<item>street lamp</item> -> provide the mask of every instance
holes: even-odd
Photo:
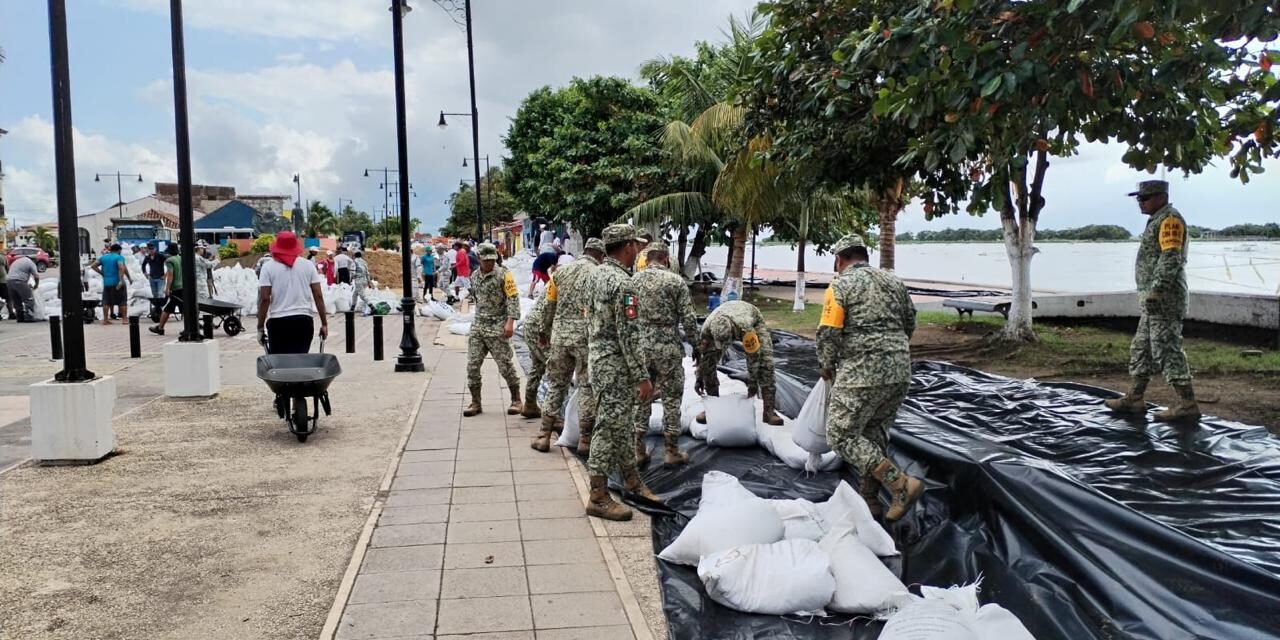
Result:
[[[174,99],[175,107],[175,132],[178,186],[180,261],[183,279],[182,311],[184,328],[179,337],[179,342],[203,342],[198,326],[198,310],[197,306],[192,195],[192,185],[185,66],[185,49],[183,27],[182,0],[170,0],[171,18],[171,39]]]
[[[492,215],[492,193],[491,174],[490,159],[487,154],[482,158],[485,164],[485,203]],[[462,164],[463,168],[468,166],[468,159],[464,157]],[[477,166],[479,163],[480,158],[477,158]]]
[[[114,175],[117,179],[118,205],[118,219],[123,219],[124,215],[122,193],[122,186],[121,177],[136,177],[139,183],[143,182],[143,177],[139,174],[125,174],[118,172],[102,174],[104,173],[95,174],[95,182],[100,184],[102,175],[110,177]]]
[[[478,112],[476,108],[474,70],[474,60],[472,52],[470,6],[468,1],[466,7],[466,13],[468,52],[470,67],[472,113],[447,113],[441,110],[438,127],[444,130],[447,126],[446,116],[457,116],[468,117],[472,118],[473,157],[479,158],[478,133]],[[481,195],[477,186],[476,201],[476,238],[478,242],[484,238],[483,223],[483,210]],[[479,185],[481,175],[478,161],[474,168],[475,182]],[[467,161],[464,157],[464,167]]]
[[[390,211],[390,206],[389,202],[390,194],[388,187],[391,183],[389,183],[389,174],[398,174],[399,170],[385,167],[380,169],[376,168],[368,169],[367,167],[364,171],[364,178],[370,177],[369,171],[382,172],[384,176],[383,181],[379,183],[379,189],[384,191],[384,205],[383,209],[384,213]]]
[[[401,348],[395,367],[396,372],[421,372],[425,371],[414,326],[414,294],[409,246],[410,192],[408,161],[407,122],[404,58],[403,18],[410,10],[407,0],[392,0],[391,11],[392,15],[398,160],[398,170],[401,228],[401,250],[403,297],[401,307],[403,316]]]
[[[304,235],[305,229],[305,212],[302,205],[300,174],[294,174],[292,180],[297,187],[297,197],[295,201],[294,222],[295,232],[300,235]]]

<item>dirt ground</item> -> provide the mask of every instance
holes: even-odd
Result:
[[[1131,379],[1122,367],[1112,367],[1104,370],[1080,371],[1077,363],[1065,356],[1059,361],[1029,363],[1020,358],[1016,348],[994,346],[983,338],[991,327],[977,324],[950,326],[924,324],[918,328],[912,342],[912,357],[918,359],[942,360],[1006,376],[1051,381],[1069,381],[1122,391],[1127,390]],[[1194,385],[1204,412],[1241,423],[1266,426],[1280,435],[1280,377],[1246,373],[1197,375]],[[1168,386],[1157,380],[1153,381],[1148,391],[1148,401],[1168,406],[1177,397]]]

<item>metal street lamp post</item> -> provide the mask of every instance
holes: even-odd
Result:
[[[390,195],[390,189],[389,174],[399,174],[398,169],[392,169],[385,167],[380,169],[376,168],[366,168],[364,171],[364,177],[370,177],[370,171],[378,172],[382,172],[384,176],[383,180],[379,185],[380,190],[384,190],[384,206],[382,209],[385,215],[391,210],[389,201]]]
[[[295,202],[294,220],[293,220],[295,232],[300,235],[304,235],[305,229],[305,212],[303,206],[301,195],[301,189],[300,174],[294,174],[293,181],[297,188],[297,196]]]
[[[485,165],[484,182],[485,196],[484,194],[485,205],[489,210],[491,214],[493,213],[492,196],[492,181],[490,161],[489,155],[486,154],[483,158],[476,158],[477,170],[478,168],[479,160],[483,159]],[[468,164],[467,158],[464,157],[462,166],[467,168]],[[476,184],[479,185],[478,181]]]
[[[59,268],[62,285],[62,333],[64,349],[63,369],[54,376],[57,382],[73,383],[91,381],[96,377],[87,367],[84,345],[84,328],[79,259],[76,188],[75,183],[73,138],[65,0],[49,0],[52,97],[55,155],[55,170],[59,227],[58,232],[61,251]]]
[[[180,287],[183,291],[182,300],[183,329],[179,337],[179,342],[202,342],[202,336],[198,326],[198,315],[195,267],[191,169],[185,64],[185,53],[182,6],[182,0],[170,0],[171,16],[171,36],[176,135],[177,167],[179,206],[179,239],[181,254],[182,283]]]
[[[473,157],[479,157],[478,146],[478,113],[475,106],[474,68],[471,69],[471,78],[472,113],[447,113],[441,110],[438,126],[442,129],[447,127],[446,116],[459,116],[472,118],[473,148]],[[477,185],[476,202],[476,238],[479,242],[484,239],[482,198]],[[471,53],[471,39],[469,1],[467,7],[468,42],[469,60],[472,60]],[[475,181],[478,186],[481,178],[479,163],[477,161],[474,168]]]
[[[414,325],[414,295],[409,247],[410,193],[408,162],[407,121],[403,35],[403,17],[411,10],[406,0],[393,0],[391,8],[392,17],[398,159],[398,167],[401,231],[401,246],[403,297],[401,306],[403,316],[401,348],[395,367],[396,372],[425,372]]]
[[[101,182],[101,177],[105,175],[109,177],[113,176],[117,178],[118,206],[118,219],[123,219],[124,215],[122,193],[122,177],[136,177],[139,183],[143,182],[143,177],[139,174],[125,174],[118,172],[113,173],[101,173],[95,174],[95,182]]]

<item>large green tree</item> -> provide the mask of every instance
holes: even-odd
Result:
[[[494,224],[512,220],[520,210],[515,198],[508,190],[506,172],[500,167],[492,167],[481,179],[480,195],[483,202],[483,224],[486,230],[491,229]],[[474,235],[476,226],[476,190],[471,183],[463,182],[455,192],[451,194],[447,203],[451,214],[440,230],[441,235],[458,237]]]
[[[320,202],[311,202],[305,226],[306,236],[313,237],[324,235],[330,236],[339,234],[341,230],[338,216],[326,205]]]
[[[1242,117],[1248,123],[1261,122],[1275,103],[1267,98],[1269,80],[1241,67],[1243,36],[1230,43],[1220,41],[1221,10],[1231,4],[1236,34],[1274,35],[1275,3],[1204,0],[1174,3],[1151,0],[912,0],[880,15],[863,29],[843,37],[831,56],[835,70],[868,79],[876,97],[871,118],[909,128],[910,138],[897,164],[914,168],[923,186],[926,214],[932,217],[965,209],[974,214],[997,210],[1011,267],[1013,296],[1009,318],[999,337],[1016,341],[1035,340],[1031,312],[1031,263],[1037,224],[1047,204],[1042,194],[1052,156],[1071,156],[1085,140],[1126,144],[1125,163],[1151,172],[1160,167],[1198,173],[1214,158],[1232,152],[1232,128],[1224,124],[1224,113]],[[1263,135],[1233,168],[1245,176],[1259,169]]]
[[[583,236],[597,235],[620,214],[642,200],[647,192],[664,178],[660,152],[652,143],[652,135],[662,127],[657,98],[651,90],[635,86],[620,77],[574,78],[568,87],[556,90],[544,87],[533,92],[523,101],[504,140],[511,154],[504,164],[508,167],[510,187],[517,205],[531,215],[570,222]]]

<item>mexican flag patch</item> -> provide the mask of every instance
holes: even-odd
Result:
[[[638,305],[636,296],[631,294],[626,294],[623,298],[625,313],[626,318],[630,320],[636,319],[638,315]]]

